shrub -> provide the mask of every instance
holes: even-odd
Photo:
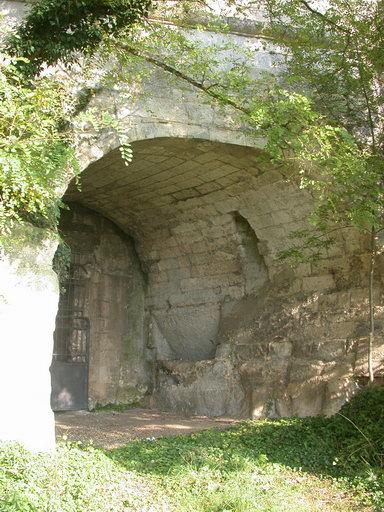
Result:
[[[341,447],[351,461],[357,459],[373,465],[384,466],[384,388],[377,386],[367,386],[352,398],[351,401],[345,404],[336,416],[338,424],[344,423],[342,431],[343,436],[339,434],[339,440]]]

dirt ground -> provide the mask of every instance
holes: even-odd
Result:
[[[223,418],[213,419],[199,416],[185,417],[171,413],[148,409],[141,409],[137,408],[122,412],[90,412],[82,411],[55,413],[56,429],[56,435],[59,440],[64,436],[69,440],[86,442],[93,441],[94,445],[109,449],[121,446],[134,439],[143,438],[154,438],[164,436],[187,434],[210,428],[226,428],[239,421],[229,418]]]

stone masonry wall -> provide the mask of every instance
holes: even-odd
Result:
[[[76,256],[77,264],[81,264],[85,300],[83,313],[90,323],[89,370],[89,404],[91,408],[97,404],[102,405],[110,403],[130,403],[139,401],[149,389],[150,381],[145,352],[146,348],[147,328],[144,307],[146,283],[132,241],[111,222],[100,215],[74,204],[62,216],[60,226],[63,235],[72,252],[72,260]]]
[[[268,164],[262,152],[263,141],[254,139],[232,110],[208,104],[205,97],[188,84],[171,81],[165,72],[156,72],[144,83],[136,101],[128,102],[123,88],[98,93],[92,103],[92,107],[113,110],[133,145],[134,160],[127,168],[120,159],[118,135],[105,129],[99,132],[79,126],[77,132],[77,152],[83,173],[81,193],[71,184],[65,197],[108,218],[133,239],[136,250],[100,216],[79,223],[93,225],[97,266],[91,269],[94,313],[101,316],[95,325],[91,375],[91,394],[93,401],[125,401],[131,385],[142,392],[154,383],[153,404],[167,409],[215,415],[227,414],[250,417],[331,413],[356,389],[356,378],[366,371],[367,311],[367,276],[368,260],[365,240],[348,231],[340,235],[335,245],[317,265],[304,264],[294,270],[276,260],[278,251],[287,247],[290,231],[305,226],[311,200],[301,191],[286,183],[280,173]],[[53,271],[47,272],[47,258],[52,260],[52,242],[47,233],[40,233],[40,240],[28,258],[39,275],[38,286],[20,274],[9,254],[0,259],[2,324],[7,347],[13,347],[10,356],[0,358],[0,375],[7,376],[1,401],[7,404],[7,414],[0,428],[0,439],[17,439],[35,447],[53,445],[53,422],[49,407],[48,365],[52,352],[52,333],[58,293]],[[265,46],[251,29],[254,19],[246,20],[247,32],[228,33],[225,37],[254,52],[254,75],[268,69],[277,72],[279,60],[276,49]],[[384,264],[380,259],[375,289],[377,328],[374,359],[376,371],[382,367],[382,304]],[[29,402],[36,412],[32,426],[19,422],[23,391],[8,392],[19,385],[20,366],[32,398]],[[25,15],[25,3],[2,1],[0,8],[10,19]],[[12,321],[26,317],[25,297],[32,304],[41,304],[27,322]],[[201,31],[192,34],[208,43],[221,36]],[[133,333],[128,344],[130,360],[124,356],[126,334]],[[106,335],[105,327],[112,330],[114,318],[120,334]],[[116,285],[118,301],[109,299]],[[115,302],[129,309],[117,312]],[[148,335],[144,324],[148,316]]]
[[[154,361],[156,370],[153,403],[163,408],[193,413],[250,417],[317,414],[334,412],[357,387],[356,376],[362,374],[366,367],[367,303],[367,270],[366,241],[352,232],[344,233],[317,265],[303,264],[294,269],[276,259],[277,253],[288,245],[290,232],[305,226],[311,199],[284,181],[283,176],[269,165],[261,151],[250,148],[195,139],[158,138],[133,144],[134,160],[128,167],[124,166],[118,152],[114,151],[87,169],[83,175],[81,193],[73,185],[67,192],[67,200],[79,202],[106,215],[135,239],[138,255],[148,277],[148,291],[145,304],[150,320],[147,344],[149,360]],[[375,365],[381,365],[382,345],[376,347]],[[381,293],[379,280],[377,294]]]
[[[301,226],[306,199],[302,196],[300,208],[288,208],[289,200],[293,206],[298,199],[297,191],[283,182],[282,177],[272,170],[265,174],[260,161],[260,153],[253,149],[202,141],[166,138],[134,144],[134,160],[128,168],[123,166],[119,152],[114,152],[101,162],[90,167],[83,175],[81,193],[73,187],[67,193],[68,200],[80,202],[87,207],[104,213],[123,230],[130,232],[136,241],[138,254],[148,276],[147,308],[151,311],[153,344],[159,352],[159,336],[175,359],[195,360],[213,358],[216,349],[218,327],[223,303],[238,299],[262,286],[267,278],[280,271],[274,257],[275,252],[284,246],[284,239],[292,229]],[[301,272],[309,271],[304,267]]]

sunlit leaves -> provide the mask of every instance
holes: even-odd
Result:
[[[53,0],[39,0],[33,4],[27,16],[9,40],[9,52],[19,57],[26,57],[28,61],[18,65],[26,75],[33,75],[39,72],[44,64],[54,64],[59,61],[73,61],[81,53],[92,54],[106,35],[117,34],[121,30],[132,25],[147,15],[151,0],[75,0],[71,1]]]
[[[310,220],[319,235],[318,242],[321,250],[322,232],[338,227],[353,226],[365,232],[383,229],[384,201],[383,185],[384,167],[384,146],[383,129],[384,97],[382,93],[384,52],[384,34],[383,28],[384,6],[383,1],[331,0],[323,4],[311,1],[265,0],[263,4],[269,15],[269,33],[279,35],[282,25],[289,27],[289,36],[280,42],[286,49],[286,66],[282,83],[296,91],[296,95],[287,94],[287,99],[294,99],[290,108],[280,99],[263,113],[265,123],[258,122],[258,126],[267,131],[268,145],[273,158],[290,162],[298,173],[292,173],[300,187],[309,190],[315,200],[315,207]],[[285,256],[298,260],[312,252],[310,247],[315,232],[309,231],[307,237],[296,240],[297,244],[285,252]],[[300,104],[298,92],[306,99]],[[288,120],[284,124],[284,114]]]
[[[64,93],[59,83],[45,77],[36,81],[33,88],[26,86],[17,71],[15,63],[3,54],[1,59],[0,72],[0,236],[5,236],[11,232],[15,222],[26,220],[36,224],[50,227],[55,226],[59,208],[58,189],[63,186],[67,174],[75,170],[76,164],[68,133],[64,130],[65,118],[63,112]]]

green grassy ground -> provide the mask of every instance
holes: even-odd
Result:
[[[376,500],[378,511],[381,505],[379,491],[382,483],[379,469],[343,455],[342,447],[330,421],[323,418],[295,419],[274,421],[246,422],[225,432],[208,431],[186,437],[166,438],[156,441],[135,442],[107,454],[122,467],[150,480],[154,486],[167,496],[175,510],[186,511],[216,512],[233,511],[240,512],[261,511],[265,512],[290,511],[345,511],[372,510],[368,505]],[[378,491],[374,497],[370,496],[371,491]]]
[[[152,511],[241,512],[260,511],[271,512],[354,511],[384,511],[384,479],[382,457],[384,442],[384,391],[373,389],[363,393],[342,410],[342,414],[331,418],[290,419],[271,421],[246,421],[226,431],[207,431],[192,435],[133,442],[120,449],[104,451],[89,447],[61,445],[55,455],[33,455],[15,446],[4,446],[0,451],[0,510],[6,512],[87,512]]]

